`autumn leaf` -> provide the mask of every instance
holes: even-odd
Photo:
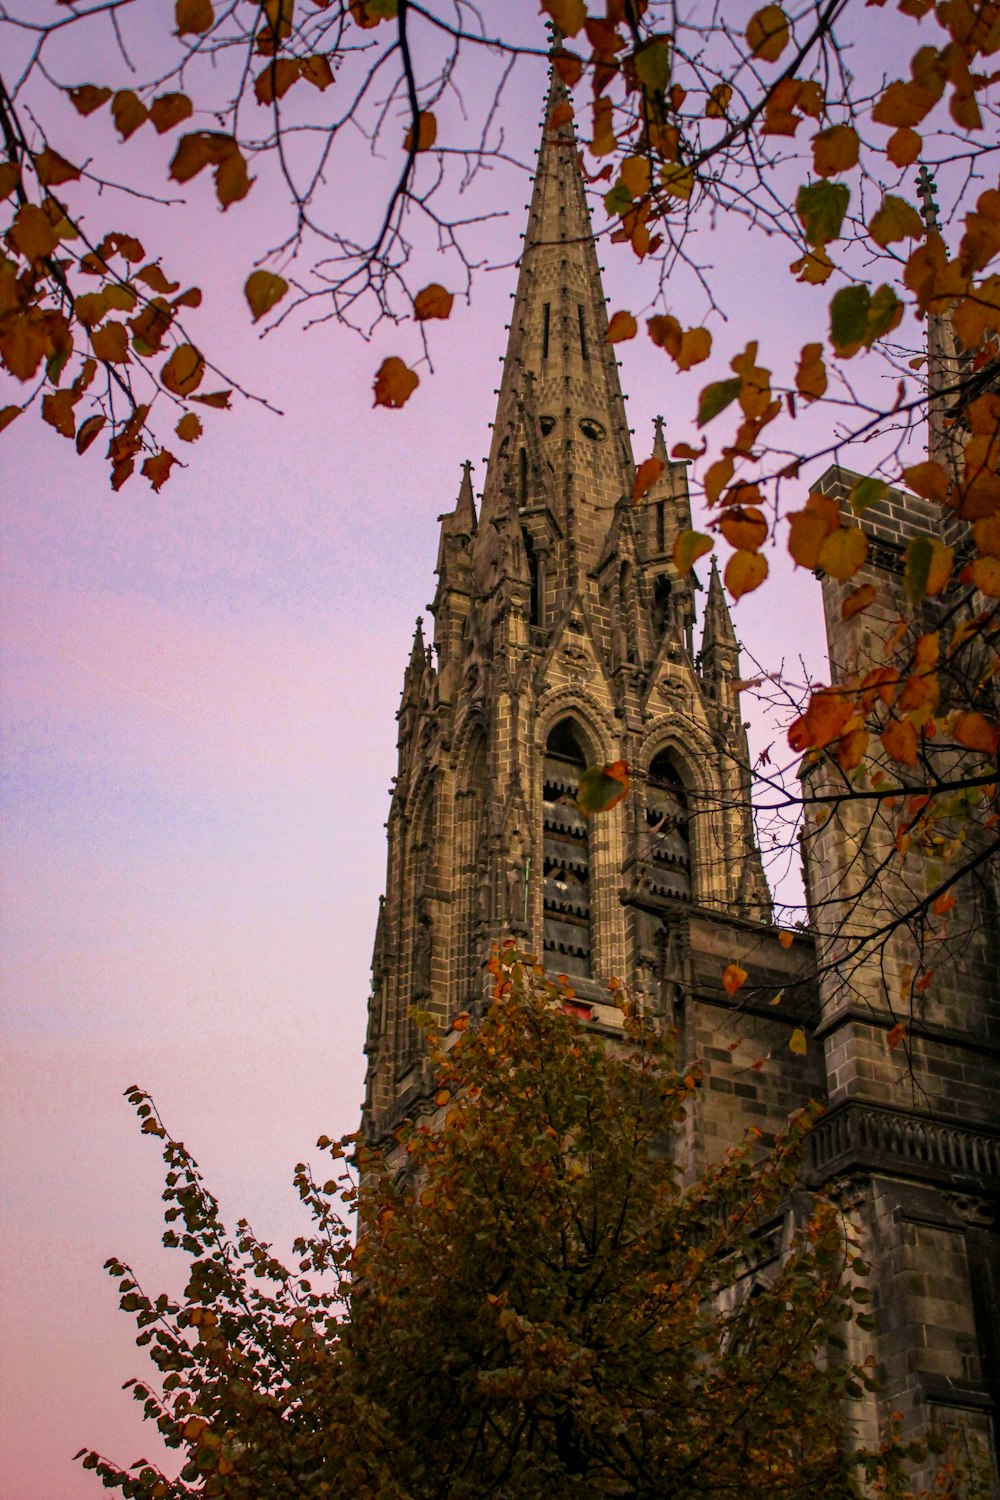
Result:
[[[170,163],[169,176],[178,183],[188,181],[210,164],[214,167],[214,178],[218,200],[224,208],[246,196],[251,184],[244,159],[234,138],[226,133],[202,131],[187,134],[181,137]]]
[[[918,239],[923,237],[925,228],[919,215],[913,207],[902,198],[891,194],[885,196],[881,207],[869,222],[868,229],[873,241],[884,249],[890,244],[907,238]]]
[[[80,426],[76,435],[75,444],[77,453],[82,455],[90,447],[106,424],[107,419],[103,414],[97,413],[86,419]]]
[[[968,749],[981,752],[987,755],[995,755],[1000,745],[1000,729],[979,712],[969,711],[957,714],[952,727],[952,735],[957,743]]]
[[[726,82],[713,86],[708,98],[705,109],[706,118],[725,118],[732,98],[732,86]]]
[[[183,93],[175,92],[156,96],[149,108],[149,118],[158,134],[162,134],[178,125],[193,114],[193,107],[190,99]]]
[[[764,62],[776,62],[790,41],[790,32],[788,20],[782,8],[776,4],[770,4],[755,12],[746,29],[746,39],[752,56]]]
[[[898,720],[892,719],[885,727],[880,737],[882,745],[892,758],[905,765],[917,765],[918,743],[915,727],[910,720]]]
[[[789,268],[799,281],[808,284],[824,284],[833,273],[833,264],[823,248],[816,248],[809,251],[802,257],[791,264]]]
[[[111,98],[112,92],[110,88],[88,84],[84,84],[67,90],[71,101],[78,112],[84,116],[91,114],[101,107]]]
[[[78,180],[81,174],[80,169],[68,161],[53,149],[47,147],[33,158],[38,181],[43,187],[58,186],[70,181]]]
[[[699,427],[705,425],[729,406],[740,394],[742,387],[742,378],[738,378],[710,384],[700,393],[697,421]]]
[[[730,558],[725,571],[724,580],[726,586],[733,598],[737,599],[759,587],[768,575],[768,562],[761,554],[744,550],[737,550]]]
[[[731,997],[737,992],[747,979],[747,971],[735,963],[729,963],[724,970],[722,976],[722,984],[727,994]]]
[[[130,90],[120,90],[112,97],[111,111],[116,127],[124,142],[148,119],[148,111],[134,92]]]
[[[651,457],[642,461],[636,469],[632,490],[632,503],[634,504],[644,497],[662,475],[665,466],[663,460],[656,457]]]
[[[796,374],[796,389],[808,402],[817,399],[825,394],[828,382],[827,372],[823,360],[823,345],[819,343],[810,343],[802,347]]]
[[[565,48],[560,48],[551,54],[552,65],[557,75],[566,86],[571,88],[576,85],[583,73],[583,60],[579,55]]]
[[[154,491],[158,492],[166,482],[173,466],[177,461],[174,455],[166,449],[162,449],[155,454],[147,458],[142,465],[141,472],[149,481]]]
[[[940,893],[932,903],[932,911],[935,916],[943,916],[955,906],[957,897],[951,890]]]
[[[793,932],[786,930],[780,930],[778,933],[778,939],[781,946],[786,950],[791,948],[794,942],[795,936]]]
[[[8,405],[0,409],[0,432],[2,432],[15,420],[22,414],[24,408],[14,405]]]
[[[713,544],[711,537],[690,529],[685,529],[679,533],[675,540],[673,548],[673,562],[679,574],[683,576],[688,573],[697,559],[712,550]]]
[[[954,549],[929,536],[921,535],[911,538],[904,555],[904,587],[911,602],[916,608],[923,598],[938,594],[945,588],[951,575],[954,558]]]
[[[819,132],[812,140],[812,146],[815,171],[820,178],[828,178],[856,167],[859,157],[859,141],[856,131],[850,125],[838,124]]]
[[[431,283],[418,292],[414,299],[414,315],[417,320],[423,321],[433,319],[447,319],[452,309],[454,299],[454,295],[438,283]]]
[[[587,816],[612,809],[624,799],[630,788],[627,761],[619,761],[603,766],[588,767],[580,776],[576,802],[581,813]]]
[[[845,581],[854,575],[867,559],[869,545],[867,535],[858,527],[840,527],[825,537],[820,546],[817,562],[818,568],[839,581]]]
[[[1000,598],[1000,558],[991,556],[975,559],[971,565],[970,573],[973,585],[989,598]]]
[[[211,29],[215,20],[212,0],[176,0],[175,12],[178,36],[183,36],[188,34],[203,35]]]
[[[886,1041],[890,1050],[895,1050],[904,1039],[906,1032],[906,1025],[902,1022],[898,1022],[886,1033]]]
[[[258,103],[265,106],[273,104],[276,100],[280,101],[289,90],[302,76],[302,67],[300,58],[277,57],[272,59],[257,77],[254,84],[254,92]]]
[[[252,272],[245,283],[244,294],[253,316],[253,322],[256,322],[274,307],[288,292],[288,282],[280,275],[261,269]]]
[[[873,584],[868,583],[860,585],[847,596],[841,606],[841,620],[847,621],[867,608],[877,598],[877,590]]]
[[[42,402],[42,419],[54,428],[57,432],[71,440],[75,437],[76,423],[73,409],[74,397],[71,390],[63,390],[46,394]]]
[[[430,111],[419,111],[416,120],[416,135],[412,125],[407,131],[404,141],[404,149],[408,152],[422,153],[429,150],[433,147],[437,137],[437,122],[434,113]]]
[[[123,323],[111,322],[91,331],[90,340],[95,356],[102,361],[115,364],[129,364],[127,329]]]
[[[726,509],[719,522],[719,529],[725,538],[735,549],[755,552],[762,546],[768,535],[768,527],[764,514],[755,506],[734,506]]]
[[[693,169],[679,164],[668,164],[661,169],[660,176],[661,185],[668,196],[674,197],[686,202],[690,200],[693,191],[695,179]]]
[[[946,502],[949,486],[948,474],[943,466],[935,461],[926,461],[904,469],[903,476],[907,485],[919,496],[942,503]]]
[[[565,36],[575,36],[585,25],[587,14],[583,0],[542,0],[540,14],[547,14]]]
[[[812,692],[807,710],[788,729],[788,742],[791,749],[797,753],[801,753],[808,749],[820,749],[840,738],[855,711],[853,705],[840,690],[833,688],[823,688]]]
[[[807,1053],[807,1041],[805,1033],[802,1028],[798,1027],[792,1031],[788,1045],[793,1054],[804,1057]]]
[[[623,310],[615,312],[609,322],[607,338],[610,343],[622,342],[634,338],[637,333],[637,322],[635,318],[630,312]]]
[[[175,431],[180,440],[191,443],[197,440],[202,434],[203,429],[201,421],[196,413],[188,412],[181,417],[175,427]]]
[[[672,67],[670,38],[664,36],[655,36],[650,38],[642,45],[636,48],[632,59],[636,77],[647,93],[654,95],[662,95],[669,85]]]
[[[198,350],[188,343],[183,343],[176,348],[160,371],[160,378],[164,386],[174,394],[183,397],[190,395],[199,385],[204,374],[205,362]]]
[[[393,355],[384,360],[375,377],[374,386],[374,406],[380,405],[395,409],[402,407],[419,384],[419,378],[415,371],[408,368],[402,360]]]
[[[901,127],[894,132],[887,143],[885,149],[887,158],[892,164],[901,169],[910,166],[919,159],[923,144],[921,136],[910,127]]]

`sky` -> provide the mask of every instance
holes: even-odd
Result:
[[[328,324],[304,333],[292,325],[262,340],[248,324],[241,293],[248,243],[272,208],[268,185],[221,216],[207,186],[169,223],[169,269],[212,291],[198,328],[240,380],[285,410],[281,418],[250,402],[218,415],[158,496],[138,476],[113,495],[98,442],[85,456],[29,415],[2,435],[2,557],[3,875],[0,931],[3,1025],[0,1418],[5,1500],[87,1500],[98,1484],[70,1460],[86,1444],[127,1463],[156,1449],[120,1383],[146,1368],[102,1263],[112,1254],[132,1263],[147,1291],[178,1287],[179,1264],[159,1246],[161,1171],[155,1142],[141,1137],[122,1092],[134,1082],[151,1091],[170,1129],[195,1152],[230,1221],[244,1215],[281,1249],[303,1228],[290,1176],[319,1136],[355,1128],[363,1091],[363,1040],[399,694],[415,618],[432,596],[438,516],[453,505],[466,457],[480,489],[515,271],[485,272],[434,338],[434,369],[402,412],[372,407],[371,376],[386,353],[419,354],[413,330],[382,329],[370,343]],[[653,415],[664,413],[669,443],[692,439],[698,389],[763,328],[773,357],[823,329],[823,289],[792,293],[739,222],[705,232],[706,253],[732,292],[729,326],[713,323],[720,359],[684,377],[644,338],[619,347],[638,459],[650,452]],[[773,552],[777,583],[733,610],[740,638],[768,662],[800,653],[823,675],[818,586]],[[497,260],[514,260],[529,190],[515,171],[490,189],[509,216],[489,231]],[[515,91],[509,139],[531,154],[545,72],[527,67]],[[638,307],[650,295],[628,250],[602,251],[612,305]],[[687,327],[706,313],[699,292],[679,278],[673,304]]]

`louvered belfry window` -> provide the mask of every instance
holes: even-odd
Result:
[[[587,762],[570,722],[563,720],[549,735],[544,762],[543,840],[544,848],[544,954],[546,968],[551,972],[562,972],[580,977],[591,976],[591,938],[588,834],[586,821],[575,802],[580,776]]]
[[[651,884],[657,893],[686,900],[691,898],[691,871],[687,797],[683,784],[669,755],[665,753],[655,758],[649,768],[647,792],[646,817],[650,843]]]

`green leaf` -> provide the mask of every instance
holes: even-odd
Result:
[[[697,420],[699,426],[703,426],[719,414],[738,397],[742,388],[742,378],[736,378],[711,384],[702,391],[700,396]]]
[[[838,291],[831,300],[830,307],[831,340],[836,353],[845,357],[855,352],[865,342],[871,297],[868,287],[861,283],[855,283]]]
[[[911,603],[915,608],[926,596],[927,585],[934,554],[933,542],[928,536],[918,535],[912,539],[906,548],[904,574],[904,586]]]
[[[824,180],[800,188],[796,200],[796,210],[806,236],[807,243],[817,249],[839,236],[844,216],[850,202],[850,189],[846,184]]]
[[[858,480],[852,489],[849,498],[849,502],[855,515],[861,515],[872,506],[879,503],[884,497],[888,488],[886,482],[872,477],[866,477]]]
[[[634,53],[634,64],[636,76],[647,91],[658,94],[663,92],[669,83],[671,74],[671,55],[670,42],[667,37],[653,37]]]
[[[619,180],[604,197],[604,202],[607,213],[612,217],[621,216],[629,212],[633,204],[633,196],[623,182]]]

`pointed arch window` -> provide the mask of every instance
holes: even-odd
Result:
[[[669,752],[661,752],[651,763],[648,774],[646,816],[650,845],[651,882],[653,890],[662,895],[689,900],[692,892],[688,797],[675,763]]]
[[[590,856],[587,822],[574,803],[581,775],[587,760],[572,722],[567,718],[554,727],[547,740],[544,761],[543,824],[544,882],[544,957],[547,970],[583,977],[591,976]]]

